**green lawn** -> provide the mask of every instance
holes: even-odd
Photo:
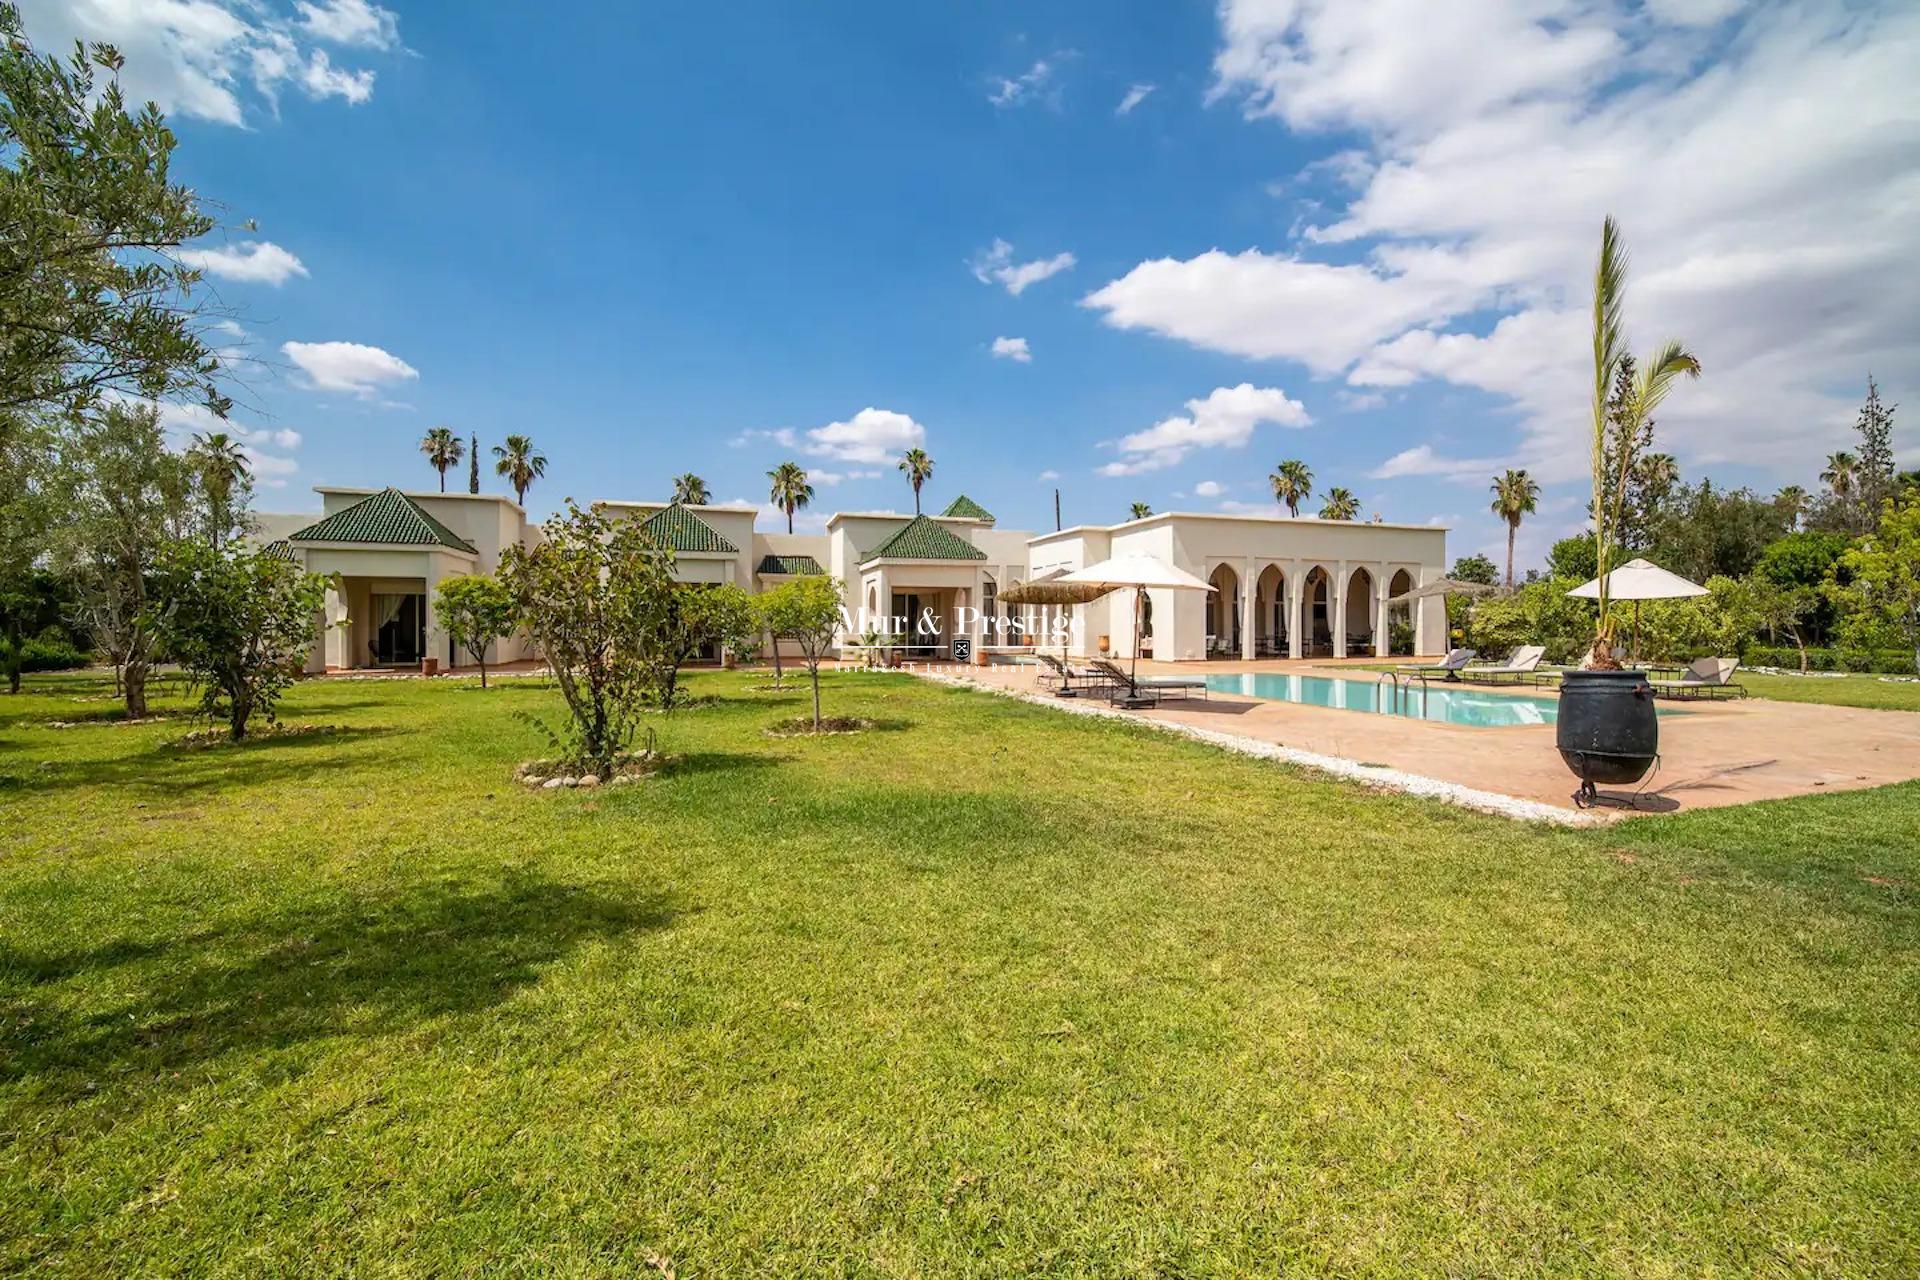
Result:
[[[1779,700],[1882,709],[1920,711],[1920,682],[1891,680],[1874,675],[1856,674],[1805,677],[1740,671],[1735,678],[1754,696]]]
[[[553,711],[555,695],[534,683],[334,682],[298,688],[288,718],[348,731],[197,751],[169,747],[186,723],[44,728],[107,708],[87,680],[39,678],[0,712],[0,1273],[155,1275],[356,1274],[1001,1275],[1886,1275],[1920,1273],[1919,785],[1630,823],[1602,833],[1533,828],[1333,783],[1154,733],[892,676],[833,676],[828,705],[882,722],[864,736],[776,742],[761,727],[802,710],[802,696],[749,693],[750,677],[708,673],[693,688],[721,699],[664,726],[677,769],[615,792],[526,793],[507,774],[541,742],[519,713]]]

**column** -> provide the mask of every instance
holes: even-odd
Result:
[[[1329,627],[1332,638],[1334,658],[1343,658],[1347,657],[1346,620],[1346,597],[1350,588],[1348,563],[1342,559],[1338,564],[1336,579],[1329,586]]]
[[[1375,567],[1374,578],[1377,596],[1375,635],[1375,656],[1379,658],[1390,657],[1390,611],[1389,598],[1391,578],[1386,565],[1382,564]]]
[[[1305,584],[1302,578],[1300,563],[1297,559],[1291,562],[1287,571],[1283,589],[1285,594],[1288,638],[1288,658],[1299,660],[1303,654],[1302,625],[1302,603]]]
[[[971,652],[976,663],[984,660],[984,646],[987,642],[987,635],[984,612],[985,598],[985,571],[977,571],[972,592],[973,618],[970,623]]]
[[[1254,561],[1247,557],[1243,562],[1240,578],[1241,584],[1241,608],[1240,612],[1241,656],[1243,660],[1253,660],[1257,655],[1255,635],[1257,616],[1256,602],[1258,585],[1253,576]]]
[[[455,665],[458,655],[452,654],[447,633],[441,628],[437,613],[437,591],[445,575],[437,555],[430,555],[425,576],[425,624],[424,657],[438,659],[442,671]]]

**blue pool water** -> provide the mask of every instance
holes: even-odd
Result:
[[[1338,709],[1367,712],[1469,726],[1490,727],[1554,723],[1557,717],[1558,697],[1488,692],[1480,689],[1437,682],[1402,682],[1398,688],[1374,677],[1346,678],[1268,673],[1210,674],[1204,677],[1210,691]]]

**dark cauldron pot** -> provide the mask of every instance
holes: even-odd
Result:
[[[1631,670],[1579,670],[1566,672],[1562,681],[1557,720],[1557,746],[1567,766],[1582,782],[1575,801],[1584,806],[1596,801],[1595,784],[1620,785],[1638,782],[1655,763],[1658,753],[1658,724],[1652,690],[1643,672]]]

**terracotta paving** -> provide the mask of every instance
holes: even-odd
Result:
[[[1678,704],[1681,713],[1661,716],[1661,757],[1657,770],[1639,787],[1638,811],[1668,812],[1884,785],[1920,777],[1920,714],[1751,699]],[[1575,780],[1557,755],[1553,726],[1471,727],[1214,693],[1208,700],[1169,701],[1160,709],[1132,713],[1148,719],[1166,720],[1571,809]],[[1341,676],[1373,682],[1378,673],[1327,662],[1140,663],[1141,673],[1191,675],[1248,671]],[[1037,690],[1035,667],[1008,665],[971,669],[948,665],[941,673],[1029,693]],[[1612,788],[1602,794],[1625,797],[1632,788]],[[1539,695],[1553,690],[1525,688],[1508,692]]]

